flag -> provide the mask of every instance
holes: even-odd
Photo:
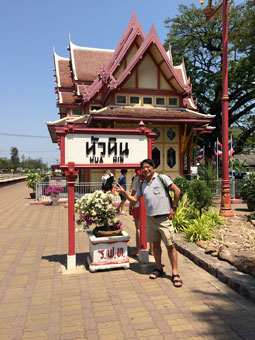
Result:
[[[228,155],[230,159],[231,157],[235,151],[234,150],[232,144],[232,137],[228,142]]]
[[[198,161],[203,159],[204,157],[204,147],[200,149],[196,158],[195,157],[195,161]]]
[[[221,156],[222,154],[222,145],[217,139],[217,149],[216,154]]]

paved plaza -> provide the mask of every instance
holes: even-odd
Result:
[[[129,270],[120,269],[90,273],[85,260],[89,249],[86,233],[76,233],[76,247],[78,267],[75,271],[66,271],[65,266],[68,243],[68,210],[63,206],[30,205],[29,191],[24,182],[0,188],[0,308],[0,340],[9,339],[17,340],[26,339],[73,339],[106,340],[123,339],[164,340],[187,339],[193,340],[206,339],[242,339],[251,340],[255,338],[255,306],[211,275],[180,254],[179,259],[180,272],[184,283],[183,288],[179,289],[174,288],[170,280],[171,270],[164,248],[163,253],[163,261],[167,275],[156,280],[149,280],[147,273],[153,268],[153,257],[148,266],[142,265],[130,257],[131,265]],[[131,252],[135,249],[135,228],[131,216],[122,216],[124,228],[131,236],[129,244]]]

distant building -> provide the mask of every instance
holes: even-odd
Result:
[[[184,168],[190,174],[190,156],[195,144],[198,133],[210,133],[212,129],[209,125],[215,116],[200,113],[192,95],[192,86],[186,72],[184,62],[177,66],[173,65],[171,46],[166,53],[153,25],[147,36],[139,22],[133,14],[116,50],[110,50],[75,46],[70,40],[69,45],[70,58],[59,57],[54,51],[56,86],[56,92],[58,97],[57,106],[59,110],[59,119],[47,124],[53,142],[57,142],[55,128],[71,121],[76,124],[88,127],[119,128],[137,128],[140,121],[156,133],[156,138],[153,150],[153,158],[157,166],[157,171],[165,173],[173,177],[184,173]],[[102,170],[83,170],[80,174],[82,180],[96,182],[101,180]],[[130,171],[128,180],[134,174]],[[116,178],[119,173],[115,174]]]
[[[244,165],[245,169],[246,167],[247,172],[254,172],[255,170],[255,154],[248,154],[250,155],[244,154],[233,155],[233,159],[238,159],[241,163],[245,162]]]

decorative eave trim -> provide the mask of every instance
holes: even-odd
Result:
[[[166,54],[168,57],[172,65],[173,65],[172,50],[172,49],[169,41],[169,47],[167,52],[166,53]]]
[[[180,69],[181,71],[184,82],[184,84],[187,84],[188,80],[188,79],[185,66],[184,59],[183,57],[182,59],[182,63],[180,65],[174,66],[174,69]]]
[[[73,52],[75,46],[71,41],[70,39],[69,43],[69,47],[70,51],[71,60],[73,75],[75,81],[78,80],[76,69],[75,63],[74,52],[74,50]]]

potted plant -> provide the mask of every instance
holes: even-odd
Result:
[[[27,184],[26,182],[27,187],[31,188],[33,191],[34,192],[30,193],[30,197],[34,199],[36,196],[36,184],[37,182],[41,182],[45,179],[46,175],[44,172],[39,173],[32,171],[30,171],[27,175],[27,180],[26,178]]]
[[[255,173],[252,173],[243,180],[240,192],[241,197],[245,200],[247,200],[247,204],[248,208],[250,211],[254,211],[255,209]]]
[[[93,193],[86,194],[75,202],[75,211],[80,215],[76,223],[80,226],[76,231],[84,231],[93,225],[94,229],[87,232],[89,239],[90,253],[87,259],[89,264],[89,268],[92,273],[99,269],[106,269],[120,267],[129,268],[129,261],[127,253],[127,244],[130,237],[121,227],[122,223],[119,219],[119,215],[113,204],[113,196],[111,192],[105,192],[98,190]]]
[[[29,172],[27,176],[26,183],[27,187],[28,187],[34,191],[31,194],[30,192],[30,197],[34,199],[36,195],[35,193],[36,189],[37,173],[35,172]]]
[[[57,205],[57,202],[59,198],[59,194],[63,192],[64,191],[63,187],[59,186],[50,185],[52,186],[48,186],[45,190],[45,194],[46,196],[50,196],[52,203],[52,205]]]

